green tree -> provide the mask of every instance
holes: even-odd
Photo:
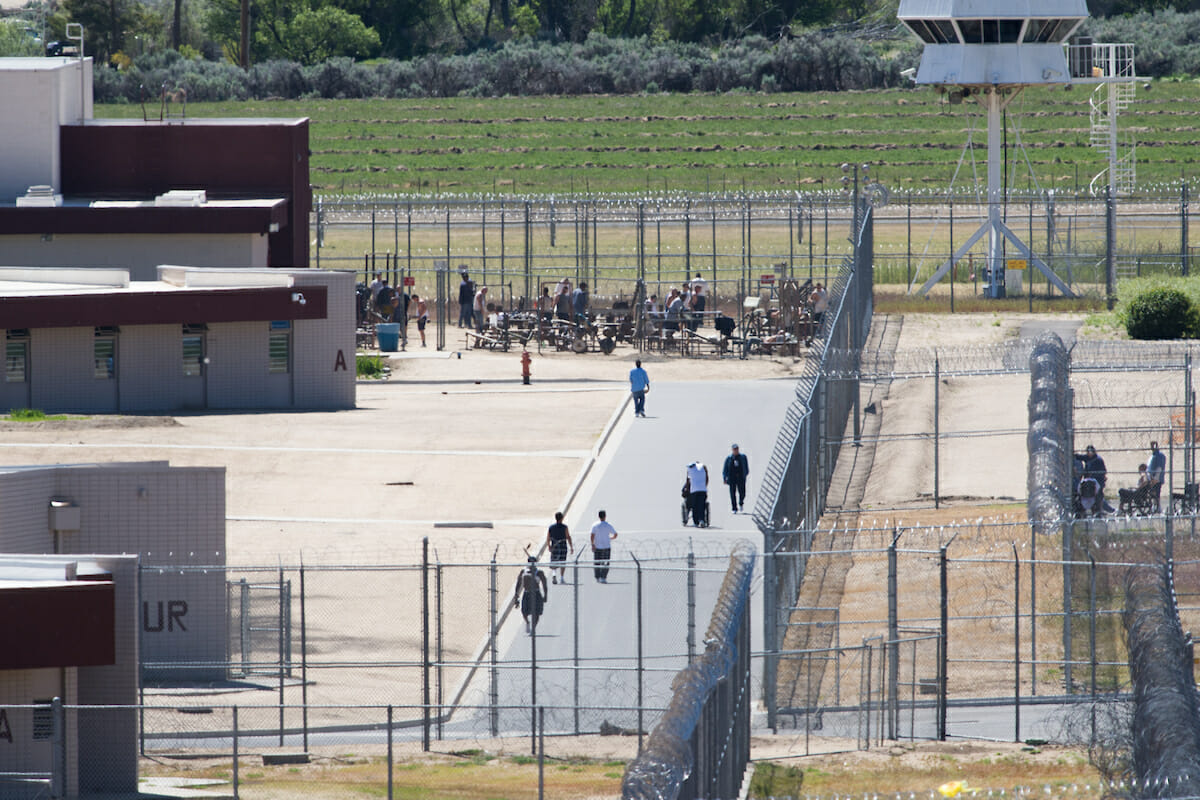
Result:
[[[252,0],[250,4],[250,62],[255,63],[276,59],[294,60],[306,65],[316,64],[335,56],[358,58],[369,57],[380,49],[380,37],[375,30],[367,26],[359,16],[334,5],[325,5],[307,0]],[[240,0],[211,0],[205,23],[206,34],[221,45],[229,60],[238,61],[240,45]]]
[[[162,35],[161,22],[151,10],[135,0],[65,0],[63,7],[66,13],[66,21],[80,23],[84,29],[86,54],[94,56],[97,63],[107,63],[113,54],[126,49],[127,43],[137,36],[157,37]]]
[[[0,22],[0,57],[38,56],[43,54],[43,47],[36,35],[27,30],[25,25],[19,20],[12,21],[4,20]]]

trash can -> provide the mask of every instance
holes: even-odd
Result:
[[[378,349],[383,352],[395,352],[399,350],[400,340],[400,323],[379,323],[375,327]]]

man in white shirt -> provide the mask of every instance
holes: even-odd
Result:
[[[698,527],[707,527],[708,521],[706,517],[708,474],[707,466],[698,460],[687,465],[686,472],[685,490],[687,494],[688,506],[691,511],[694,524]]]
[[[701,275],[701,273],[697,272],[695,278],[691,283],[693,290],[698,296],[696,300],[695,310],[701,312],[706,311],[707,289],[707,282]]]
[[[606,585],[611,553],[611,542],[618,537],[618,533],[611,524],[606,521],[606,511],[600,510],[598,514],[598,521],[591,527],[591,548],[593,552],[594,564],[594,575],[597,582]]]

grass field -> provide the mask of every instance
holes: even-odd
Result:
[[[317,194],[494,194],[645,193],[840,188],[842,162],[867,163],[879,178],[897,191],[941,191],[951,184],[967,189],[983,166],[986,148],[986,119],[972,102],[952,106],[931,87],[880,91],[800,94],[651,95],[621,96],[264,101],[189,104],[189,116],[311,117],[312,181]],[[1104,165],[1102,153],[1089,147],[1088,86],[1027,90],[1009,105],[1007,137],[1010,146],[1008,180],[1013,189],[1082,189]],[[1122,130],[1133,132],[1139,149],[1138,185],[1164,187],[1196,174],[1196,142],[1200,140],[1200,82],[1157,82],[1122,114]],[[138,106],[105,105],[96,107],[97,117],[138,117]],[[969,138],[975,155],[964,153]]]

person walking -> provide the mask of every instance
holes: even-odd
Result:
[[[535,556],[529,556],[527,566],[518,576],[514,592],[514,606],[519,608],[525,621],[526,633],[532,634],[544,609],[544,605],[548,597],[548,588],[544,573],[537,566],[537,560]]]
[[[573,545],[568,526],[562,522],[564,517],[563,512],[555,512],[555,523],[548,527],[546,546],[550,553],[552,582],[556,584],[561,582],[565,584],[565,569],[568,550],[573,554]],[[558,577],[553,574],[555,569],[558,569]]]
[[[612,542],[618,537],[617,531],[606,519],[606,511],[601,509],[598,513],[598,521],[592,525],[590,536],[590,544],[593,552],[594,566],[594,575],[597,582],[603,584],[607,583]]]
[[[650,387],[650,381],[647,373],[642,367],[642,362],[638,359],[629,374],[630,387],[634,402],[635,416],[645,418],[645,396]]]
[[[723,467],[723,481],[729,488],[730,500],[733,512],[737,512],[743,508],[746,491],[746,479],[749,473],[748,460],[746,456],[740,452],[738,444],[734,443],[731,447],[731,453],[726,457]]]

